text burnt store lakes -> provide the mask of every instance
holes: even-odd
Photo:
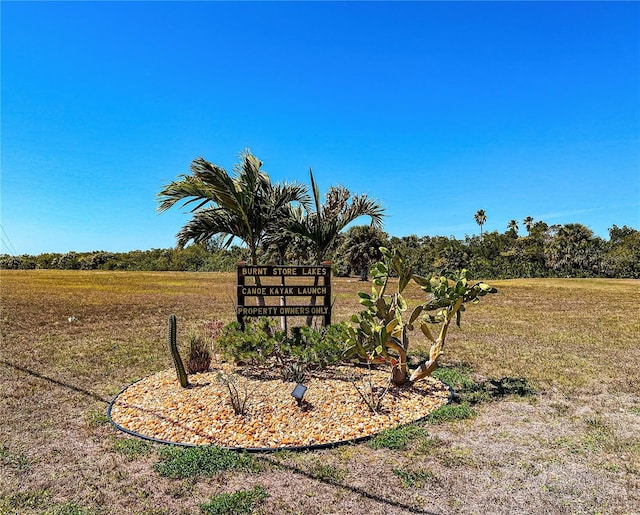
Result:
[[[286,266],[244,266],[239,267],[240,275],[245,276],[275,276],[280,277],[280,276],[323,277],[329,276],[330,271],[330,267],[322,267]]]

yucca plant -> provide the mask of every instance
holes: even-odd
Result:
[[[283,368],[282,373],[282,380],[286,382],[304,383],[306,377],[306,373],[305,366],[300,363],[291,363]]]

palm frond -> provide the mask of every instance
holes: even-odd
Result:
[[[245,234],[243,224],[231,213],[219,208],[206,208],[194,213],[192,218],[180,231],[177,235],[177,240],[178,246],[183,247],[192,240],[195,243],[202,243],[207,241],[220,235],[224,237],[237,237],[247,242],[247,235]],[[224,246],[229,246],[233,238],[229,238],[226,242]]]
[[[384,209],[379,202],[363,194],[358,196],[353,196],[351,202],[341,214],[340,216],[342,227],[341,229],[361,216],[369,216],[371,219],[371,226],[376,229],[381,229],[382,227],[384,214]]]

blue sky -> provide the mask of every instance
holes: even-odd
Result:
[[[444,235],[462,238],[480,231],[472,216],[480,208],[488,213],[484,231],[504,231],[509,220],[530,216],[550,224],[583,223],[604,238],[612,225],[640,226],[640,3],[602,2],[327,3],[323,2],[1,2],[1,226],[1,251],[14,254],[97,250],[118,251],[171,247],[188,216],[176,208],[159,216],[155,196],[162,186],[189,169],[190,161],[199,155],[229,170],[246,147],[261,159],[272,179],[307,182],[310,165],[323,191],[337,183],[380,199],[388,211],[384,229],[391,235]]]

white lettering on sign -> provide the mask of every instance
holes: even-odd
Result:
[[[331,309],[327,306],[261,306],[251,307],[237,306],[237,315],[246,316],[252,316],[256,317],[263,316],[295,316],[318,315],[328,315]]]
[[[249,267],[245,267],[241,268],[241,274],[244,275],[266,275],[269,268],[265,267],[261,267],[251,266]]]
[[[242,295],[255,296],[266,295],[267,293],[267,288],[263,287],[242,287],[241,289]]]

